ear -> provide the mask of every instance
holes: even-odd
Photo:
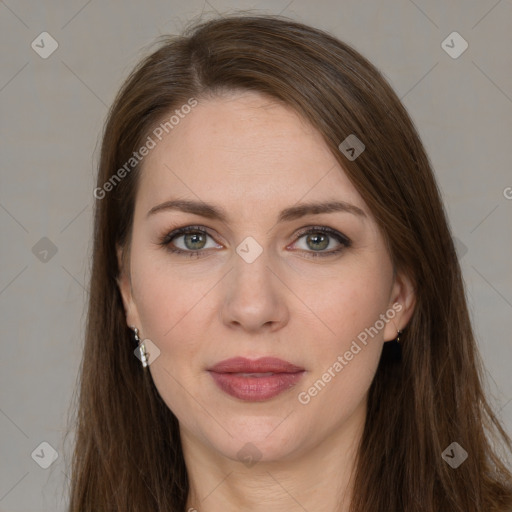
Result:
[[[140,330],[141,328],[140,321],[136,305],[133,298],[133,293],[131,281],[129,265],[123,247],[118,246],[116,247],[119,272],[119,276],[116,280],[121,294],[124,307],[127,324],[129,328],[136,327]]]
[[[414,287],[410,278],[402,273],[397,273],[395,277],[388,307],[388,313],[385,314],[390,319],[386,324],[384,331],[384,341],[390,341],[396,339],[398,330],[403,330],[409,321],[413,313],[416,302],[416,296]],[[394,316],[392,311],[395,312]]]

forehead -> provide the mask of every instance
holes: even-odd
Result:
[[[174,197],[185,197],[242,206],[257,205],[260,210],[296,203],[301,199],[342,199],[353,203],[366,210],[364,203],[324,141],[320,133],[302,119],[292,108],[259,93],[245,91],[202,100],[164,136],[144,159],[137,201],[147,210],[156,203]]]

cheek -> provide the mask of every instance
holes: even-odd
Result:
[[[191,396],[196,394],[198,373],[200,373],[200,357],[204,346],[206,293],[208,289],[207,283],[186,280],[157,262],[139,261],[137,274],[133,278],[134,294],[144,337],[149,339],[160,349],[160,355],[150,366],[151,376],[160,395],[167,406],[180,420],[193,428],[195,423],[204,413]]]
[[[363,399],[372,381],[378,365],[382,348],[385,322],[380,317],[386,313],[392,281],[392,268],[390,262],[380,263],[377,257],[361,260],[354,259],[341,268],[327,280],[320,280],[315,288],[309,283],[308,304],[315,313],[315,319],[309,323],[310,334],[307,338],[315,344],[307,350],[311,355],[311,372],[303,386],[298,391],[298,401],[307,408],[306,416],[311,418],[318,414],[331,416],[333,421],[346,417]],[[305,298],[306,289],[301,292]]]
[[[160,349],[160,355],[151,366],[150,369],[159,390],[166,392],[164,398],[170,407],[169,397],[178,396],[183,390],[180,385],[192,390],[195,385],[195,380],[202,370],[202,362],[201,356],[208,342],[209,325],[214,315],[209,292],[215,284],[214,277],[198,279],[183,271],[179,272],[165,261],[161,256],[152,254],[148,251],[139,255],[134,254],[132,278],[134,297],[144,337],[149,339]]]
[[[310,278],[303,272],[300,279],[295,284],[294,290],[311,311],[309,327],[318,333],[313,338],[328,352],[346,350],[351,341],[375,325],[381,314],[385,314],[389,301],[392,282],[392,268],[390,263],[374,254],[364,258],[351,258],[334,271],[323,275],[319,279],[318,274]],[[383,336],[382,322],[378,322],[378,335],[373,329],[371,339],[381,340]],[[318,355],[327,353],[319,349]]]
[[[323,308],[318,308],[318,314],[335,334],[324,329],[326,335],[309,337],[315,344],[310,349],[313,359],[310,373],[296,393],[298,411],[304,421],[304,429],[318,430],[318,421],[320,417],[322,426],[320,428],[326,435],[347,421],[354,413],[364,407],[364,401],[377,369],[382,349],[383,337],[383,330],[372,330],[387,305],[387,297],[374,282],[371,288],[368,283],[363,287],[360,280],[346,280],[323,304]]]
[[[201,281],[184,278],[184,272],[180,273],[175,270],[162,255],[163,249],[159,249],[155,251],[143,251],[139,254],[133,254],[132,281],[134,298],[145,337],[149,338],[156,343],[167,344],[175,331],[179,330],[180,325],[195,308],[199,307],[208,289],[208,284],[205,280]]]

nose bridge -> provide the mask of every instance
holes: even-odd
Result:
[[[281,285],[271,270],[271,254],[269,250],[264,248],[253,239],[249,237],[240,243],[236,250],[236,254],[233,263],[233,270],[229,273],[226,294],[223,306],[223,319],[225,323],[232,325],[239,325],[249,330],[255,330],[264,325],[281,326],[287,321],[288,311],[284,294],[278,289]]]
[[[235,288],[245,293],[250,292],[254,290],[255,294],[272,293],[272,285],[271,280],[272,274],[269,269],[270,264],[268,252],[267,250],[264,255],[263,251],[256,259],[248,261],[238,254],[236,256],[234,260],[234,267],[231,278],[233,279]]]

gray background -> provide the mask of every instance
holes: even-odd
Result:
[[[510,377],[512,310],[511,231],[512,201],[512,155],[512,0],[451,1],[423,0],[356,1],[340,0],[317,2],[302,0],[228,2],[220,0],[183,2],[155,0],[148,2],[87,0],[36,2],[8,0],[0,3],[0,28],[2,63],[0,70],[1,133],[0,244],[1,271],[0,278],[1,337],[0,382],[0,512],[65,511],[69,452],[73,437],[63,444],[67,415],[81,355],[89,263],[92,244],[92,215],[95,166],[99,149],[99,134],[108,109],[123,79],[158,34],[179,32],[186,22],[201,14],[247,9],[285,15],[329,31],[355,47],[380,68],[404,102],[418,128],[438,178],[461,259],[472,317],[487,370],[487,384],[498,412],[510,432],[512,428],[512,381]],[[59,452],[59,458],[45,471],[30,455],[45,440]],[[455,30],[470,44],[467,50],[454,60],[440,44]],[[44,60],[30,45],[45,30],[59,43],[56,51]]]

